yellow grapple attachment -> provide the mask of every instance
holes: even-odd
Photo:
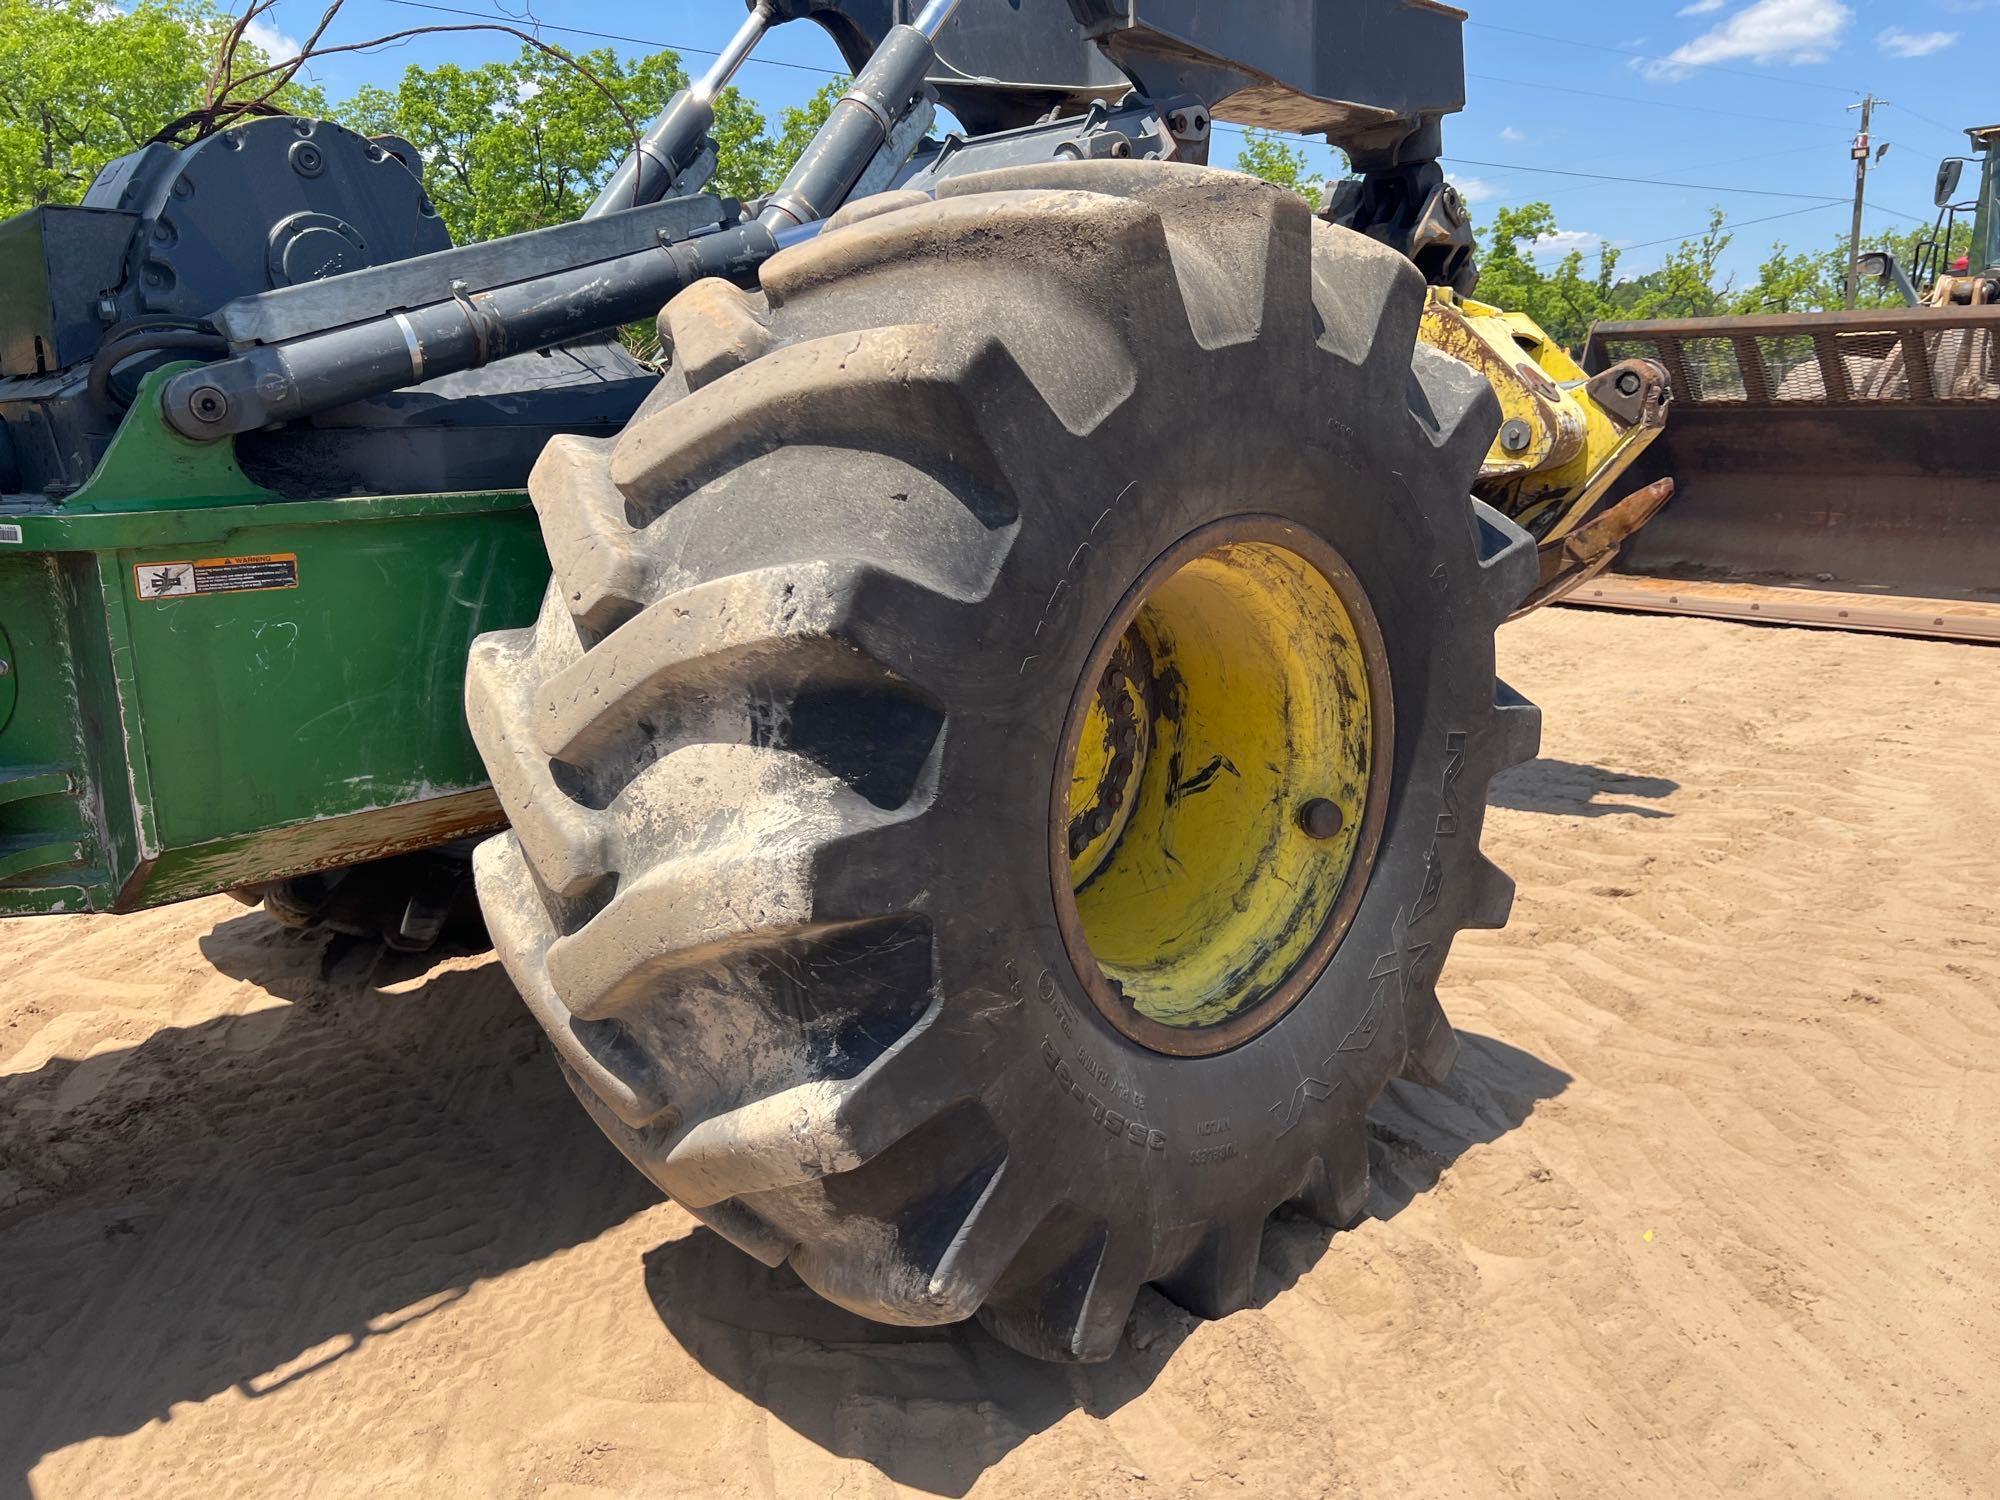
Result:
[[[1523,613],[1561,597],[1610,565],[1623,541],[1647,521],[1673,493],[1671,480],[1659,481],[1607,506],[1604,498],[1665,425],[1671,389],[1666,369],[1650,359],[1629,359],[1592,377],[1530,317],[1463,297],[1446,288],[1432,288],[1420,327],[1421,340],[1473,367],[1488,380],[1500,402],[1504,419],[1474,487],[1479,498],[1499,509],[1537,539],[1541,581],[1516,613]]]

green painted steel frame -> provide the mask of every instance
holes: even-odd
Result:
[[[64,501],[0,501],[0,915],[73,910],[123,911],[419,848],[499,826],[503,820],[462,718],[465,655],[475,634],[528,624],[546,586],[548,563],[527,497],[516,491],[286,501],[258,487],[238,468],[231,444],[196,445],[174,434],[157,415],[165,369],[150,376],[89,483]],[[136,575],[141,566],[283,553],[296,556],[296,587],[142,598]]]

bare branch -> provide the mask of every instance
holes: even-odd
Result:
[[[507,35],[571,68],[601,94],[626,128],[636,153],[641,137],[640,126],[611,89],[575,56],[521,28],[497,22],[438,24],[408,28],[359,42],[327,47],[318,45],[346,0],[332,0],[296,56],[238,75],[235,71],[237,53],[249,25],[273,7],[278,0],[253,0],[226,32],[206,88],[197,137],[214,132],[225,118],[248,112],[271,113],[273,97],[283,90],[311,58],[363,52],[428,35],[471,32],[497,32]],[[247,86],[275,76],[275,81],[251,97],[246,97]]]

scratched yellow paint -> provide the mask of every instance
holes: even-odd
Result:
[[[1284,980],[1326,925],[1353,860],[1367,798],[1373,726],[1368,678],[1354,623],[1328,579],[1302,557],[1273,543],[1228,544],[1190,561],[1149,595],[1134,622],[1153,669],[1151,735],[1121,813],[1125,818],[1071,861],[1079,920],[1098,965],[1140,1014],[1169,1026],[1216,1024],[1255,1003]],[[1090,805],[1110,755],[1102,706],[1094,705],[1081,738],[1069,795],[1071,816]],[[1298,824],[1299,808],[1316,797],[1334,802],[1344,815],[1337,835],[1315,841]]]
[[[1661,427],[1615,420],[1589,391],[1586,371],[1529,316],[1458,296],[1444,288],[1431,288],[1420,326],[1419,339],[1469,364],[1487,379],[1499,400],[1504,421],[1523,424],[1521,446],[1511,449],[1497,432],[1482,468],[1476,494],[1546,541],[1563,536],[1581,522],[1658,434]]]

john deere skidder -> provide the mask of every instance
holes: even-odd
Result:
[[[1538,712],[1494,680],[1495,625],[1600,562],[1662,494],[1599,503],[1664,415],[1664,373],[1639,361],[1588,378],[1530,324],[1475,303],[1465,210],[1437,167],[1440,117],[1462,104],[1461,13],[1429,0],[1337,0],[1229,7],[1188,0],[930,0],[760,0],[708,77],[674,101],[581,221],[454,249],[407,144],[304,118],[247,118],[113,162],[80,207],[35,209],[0,228],[0,911],[125,911],[220,890],[425,944],[455,900],[452,843],[488,833],[472,864],[491,939],[586,1105],[638,1167],[716,1232],[851,1309],[901,1324],[981,1317],[1006,1342],[1050,1359],[1105,1357],[1144,1283],[1209,1316],[1249,1298],[1263,1219],[1287,1200],[1330,1224],[1351,1220],[1367,1197],[1363,1114],[1391,1076],[1439,1080],[1456,1049],[1433,987],[1456,930],[1504,922],[1512,886],[1478,851],[1488,778],[1535,751]],[[706,194],[712,97],[768,26],[798,18],[829,30],[856,79],[776,193],[750,204]],[[1356,168],[1317,219],[1298,196],[1206,164],[1212,116],[1330,136]],[[621,353],[611,330],[659,314],[664,375]]]

